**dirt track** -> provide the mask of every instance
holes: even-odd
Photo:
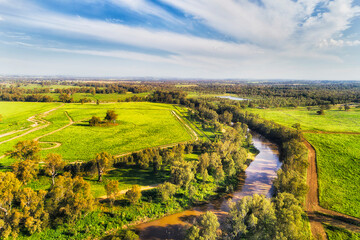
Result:
[[[327,223],[331,225],[339,227],[348,229],[355,232],[360,232],[360,219],[343,214],[330,210],[322,208],[319,204],[318,183],[317,169],[316,160],[316,152],[312,145],[308,141],[304,139],[303,141],[305,145],[308,149],[309,153],[308,157],[309,165],[307,173],[307,182],[309,189],[306,199],[306,210],[310,221],[311,229],[313,235],[315,239],[327,239],[327,237],[324,229],[322,223]]]
[[[74,124],[75,123],[71,117],[70,117],[66,111],[65,110],[65,114],[69,120],[69,124],[66,125],[49,133],[42,135],[34,139],[36,141],[40,140],[39,139],[47,136],[60,131]],[[47,148],[42,148],[42,150],[47,150],[56,148],[61,146],[61,143],[57,142],[45,142],[39,141],[39,143],[53,143],[54,145],[54,146]]]

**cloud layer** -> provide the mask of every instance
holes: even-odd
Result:
[[[63,8],[55,10],[37,1],[13,0],[0,0],[0,51],[3,51],[0,69],[1,74],[61,74],[82,75],[111,76],[152,76],[222,78],[266,78],[319,79],[359,79],[360,71],[356,66],[360,63],[358,58],[360,42],[356,29],[360,11],[360,7],[350,0],[301,0],[297,1],[285,0],[264,0],[255,2],[248,0],[161,0],[161,4],[146,0],[85,0],[81,1],[53,0],[57,4],[63,4]],[[67,11],[67,6],[78,3],[85,4],[97,10],[95,15],[89,16]],[[81,64],[75,66],[66,66],[69,62],[69,58],[80,60]],[[35,62],[27,62],[23,60],[34,54]],[[142,24],[133,25],[132,16]],[[117,21],[109,21],[108,15],[115,16]],[[24,67],[14,66],[15,61]],[[41,69],[42,61],[47,69]],[[45,59],[54,59],[49,64]],[[111,11],[104,6],[110,6]],[[124,16],[124,12],[131,13]]]

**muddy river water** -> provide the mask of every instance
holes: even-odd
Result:
[[[259,154],[255,158],[246,171],[239,176],[240,180],[238,187],[231,196],[215,200],[205,204],[186,211],[164,217],[154,221],[138,225],[137,228],[141,240],[155,240],[172,239],[177,240],[184,239],[184,236],[189,224],[194,222],[195,217],[207,211],[212,211],[219,217],[220,221],[225,217],[229,209],[228,204],[229,197],[233,201],[237,201],[243,197],[255,194],[262,194],[271,197],[272,193],[272,181],[276,176],[276,171],[280,168],[281,164],[279,160],[279,155],[278,146],[272,143],[259,134],[252,132],[254,146],[259,150]]]

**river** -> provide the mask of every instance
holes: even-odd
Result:
[[[222,198],[201,206],[198,206],[186,211],[164,217],[154,221],[138,225],[137,228],[141,240],[155,240],[170,239],[179,240],[184,238],[184,235],[189,224],[194,222],[195,217],[207,211],[212,211],[219,217],[220,221],[226,216],[229,209],[228,204],[228,200],[230,197],[233,201],[237,201],[243,197],[255,194],[262,194],[271,197],[272,193],[272,181],[276,176],[276,172],[281,166],[279,159],[278,145],[272,143],[259,134],[252,132],[254,146],[259,150],[259,154],[255,158],[248,168],[239,176],[240,180],[237,188],[232,195],[227,198]]]

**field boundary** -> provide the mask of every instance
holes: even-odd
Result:
[[[344,214],[331,210],[322,208],[319,204],[318,172],[317,165],[316,151],[314,147],[304,137],[303,142],[309,151],[308,156],[308,160],[309,164],[307,172],[307,185],[309,186],[309,190],[306,197],[306,211],[308,215],[312,233],[315,238],[320,237],[323,239],[327,239],[326,234],[322,223],[327,223],[337,227],[344,228],[348,229],[355,232],[360,232],[360,219]]]

